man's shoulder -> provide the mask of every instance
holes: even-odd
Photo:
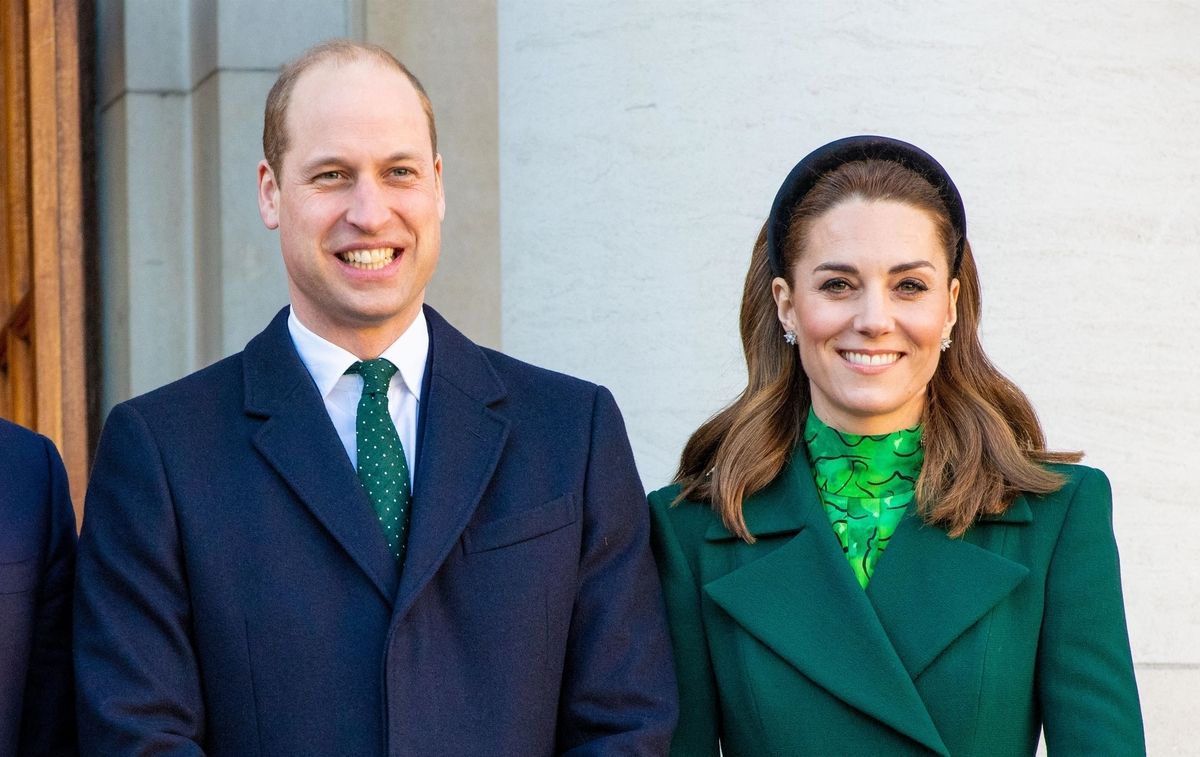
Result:
[[[50,458],[57,456],[49,451],[53,448],[53,443],[41,434],[6,420],[0,418],[0,487],[12,487],[20,483],[22,487],[33,484],[41,488],[48,480]]]
[[[47,498],[54,476],[63,477],[62,463],[51,440],[37,432],[0,418],[0,522],[0,531],[4,531],[0,552],[0,563],[29,555],[13,555],[11,549],[23,550],[36,543],[41,543],[48,527],[50,510],[46,505],[58,503]]]
[[[155,416],[165,413],[172,414],[193,415],[230,401],[242,403],[244,381],[243,354],[239,352],[162,386],[131,398],[119,404],[135,409],[142,416]]]
[[[529,363],[494,349],[481,347],[483,353],[500,378],[510,390],[525,390],[560,393],[571,395],[593,395],[599,389],[598,385],[590,381]]]
[[[249,400],[246,393],[247,383],[267,384],[270,389],[285,391],[293,387],[303,370],[287,330],[288,307],[283,307],[263,330],[248,342],[243,350],[171,382],[121,403],[142,412],[177,414],[194,414],[229,407],[244,408]]]
[[[534,399],[537,404],[591,403],[597,395],[605,391],[592,382],[535,365],[494,349],[478,344],[461,333],[428,305],[425,312],[430,326],[435,369],[440,376],[470,393],[495,390],[509,400],[524,404]]]
[[[607,418],[620,415],[610,391],[595,383],[529,363],[493,349],[481,348],[482,353],[503,388],[503,399],[497,408],[511,419],[523,419],[546,433],[557,433],[559,439],[565,439],[574,432],[589,433],[599,415]]]
[[[9,457],[16,455],[26,456],[31,454],[42,455],[46,441],[44,437],[36,432],[0,417],[0,452]]]

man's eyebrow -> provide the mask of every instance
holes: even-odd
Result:
[[[336,156],[330,155],[325,156],[320,156],[309,161],[303,164],[300,169],[302,174],[308,174],[320,168],[344,165],[344,161]]]
[[[346,161],[335,155],[323,155],[310,160],[301,166],[301,174],[309,174],[321,168],[330,167],[340,167],[346,165]],[[418,160],[420,154],[412,151],[398,151],[387,156],[382,162],[387,163],[394,163]]]

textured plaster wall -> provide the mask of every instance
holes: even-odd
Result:
[[[1200,9],[1193,3],[1120,0],[1044,3],[774,2],[509,0],[499,2],[500,212],[504,349],[520,357],[607,384],[622,406],[647,489],[667,483],[689,431],[737,393],[744,381],[736,318],[748,253],[780,180],[806,151],[837,136],[870,131],[919,143],[946,164],[964,195],[985,295],[984,339],[993,360],[1031,394],[1055,447],[1084,450],[1113,480],[1131,633],[1152,754],[1189,753],[1200,712],[1199,569],[1189,543],[1200,522],[1188,454],[1200,437],[1200,342],[1195,329],[1200,262],[1200,53]]]

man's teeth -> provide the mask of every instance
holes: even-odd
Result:
[[[337,254],[340,260],[354,267],[369,270],[373,270],[383,268],[392,261],[395,255],[395,248],[378,248],[376,249],[355,250]]]
[[[841,353],[849,363],[867,366],[872,366],[887,365],[895,362],[900,357],[900,353],[893,353],[869,354],[849,351]]]

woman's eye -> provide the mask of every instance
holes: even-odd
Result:
[[[832,279],[825,282],[820,286],[821,291],[836,293],[842,293],[848,291],[850,288],[850,283],[843,279]]]
[[[907,279],[900,282],[897,287],[902,293],[913,294],[927,291],[928,288],[923,281],[912,279]]]

